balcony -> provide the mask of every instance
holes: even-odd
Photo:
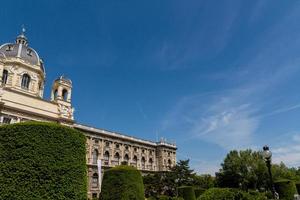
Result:
[[[130,166],[136,167],[137,169],[137,163],[136,162],[132,162],[131,161]]]
[[[109,160],[102,160],[102,165],[105,166],[109,166]]]
[[[111,163],[112,166],[116,166],[120,165],[120,161],[118,160],[112,160]]]

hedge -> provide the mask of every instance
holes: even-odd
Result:
[[[197,199],[200,200],[233,200],[235,196],[231,189],[225,188],[211,188],[207,190]]]
[[[294,198],[294,194],[297,194],[297,189],[295,183],[293,181],[285,179],[281,179],[283,180],[279,180],[274,183],[275,189],[276,191],[279,195],[280,199],[289,200],[293,200]]]
[[[196,200],[265,200],[267,199],[265,195],[262,193],[252,191],[248,193],[237,189],[227,188],[211,188],[207,190]]]
[[[300,182],[298,182],[296,183],[296,187],[297,189],[299,195],[300,193]]]
[[[196,200],[194,189],[192,186],[180,186],[182,187],[178,187],[178,196],[183,198],[185,200]]]
[[[156,198],[157,197],[150,197],[146,199],[148,200],[185,200],[181,197],[170,197],[165,195],[161,195]]]
[[[194,188],[194,190],[196,198],[200,197],[200,195],[202,195],[206,190],[207,189],[199,188]]]
[[[87,185],[85,136],[79,131],[67,127],[52,123],[38,122],[26,122],[10,125],[4,125],[0,127],[0,199],[7,199],[22,200],[24,199],[37,200],[41,199],[46,200],[50,199],[63,200],[87,200]]]
[[[101,192],[100,196],[100,200],[144,200],[144,188],[141,174],[136,168],[129,166],[122,165],[109,169],[103,173],[104,174]]]

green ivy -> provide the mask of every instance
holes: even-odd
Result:
[[[52,123],[36,122],[26,122],[10,125],[5,125],[0,127],[0,199],[25,200],[23,199],[38,200],[46,200],[50,199],[61,200],[83,200],[87,199],[87,186],[85,136],[80,132],[74,129],[56,124]]]

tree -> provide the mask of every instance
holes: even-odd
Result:
[[[180,186],[192,186],[195,182],[195,178],[196,176],[193,170],[190,169],[189,164],[189,160],[180,160],[175,166],[170,169],[170,171],[164,172],[160,172],[153,174],[146,175],[143,180],[145,185],[145,191],[146,197],[152,196],[165,195],[172,196],[176,196],[177,192],[177,188]]]
[[[288,168],[282,161],[279,165],[277,164],[273,164],[272,167],[272,173],[275,181],[276,180],[287,179],[296,181],[296,182],[300,181],[300,175],[297,169],[295,168]]]
[[[194,181],[193,185],[203,189],[207,189],[211,188],[215,186],[215,178],[213,177],[209,174],[205,174],[201,175],[195,175],[194,180]]]
[[[223,187],[240,188],[245,190],[252,189],[257,189],[264,188],[269,184],[267,183],[268,177],[267,168],[260,152],[256,152],[249,149],[247,150],[238,151],[234,150],[229,152],[225,158],[223,163],[221,165],[222,167],[218,173],[216,173],[216,181],[219,186]]]

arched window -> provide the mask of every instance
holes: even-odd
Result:
[[[55,89],[53,94],[54,98],[55,99],[56,99],[58,94],[58,90],[56,89]]]
[[[98,156],[98,151],[96,148],[93,152],[92,158],[93,162],[93,164],[97,164]]]
[[[136,168],[137,166],[137,158],[136,154],[133,158],[133,164]]]
[[[119,152],[115,153],[114,158],[117,163],[117,165],[119,165],[120,157],[119,153],[117,153]]]
[[[124,160],[127,164],[129,162],[129,158],[128,154],[125,154],[124,159]]]
[[[63,89],[62,93],[62,97],[64,101],[67,101],[68,95],[68,91],[65,89]]]
[[[145,158],[143,156],[141,160],[142,169],[145,169]]]
[[[92,177],[92,187],[97,188],[98,187],[99,179],[98,174],[96,173],[94,173]]]
[[[153,170],[153,159],[151,157],[149,160],[149,169],[152,170]]]
[[[172,168],[171,167],[172,164],[170,158],[168,161],[168,168]]]
[[[24,89],[29,89],[30,79],[31,79],[29,75],[28,74],[24,74],[22,77],[21,87]]]
[[[104,158],[103,156],[104,160],[104,165],[109,165],[109,153],[107,150],[104,154]]]
[[[8,71],[7,70],[3,70],[2,79],[2,84],[6,84],[7,83],[8,75]]]

